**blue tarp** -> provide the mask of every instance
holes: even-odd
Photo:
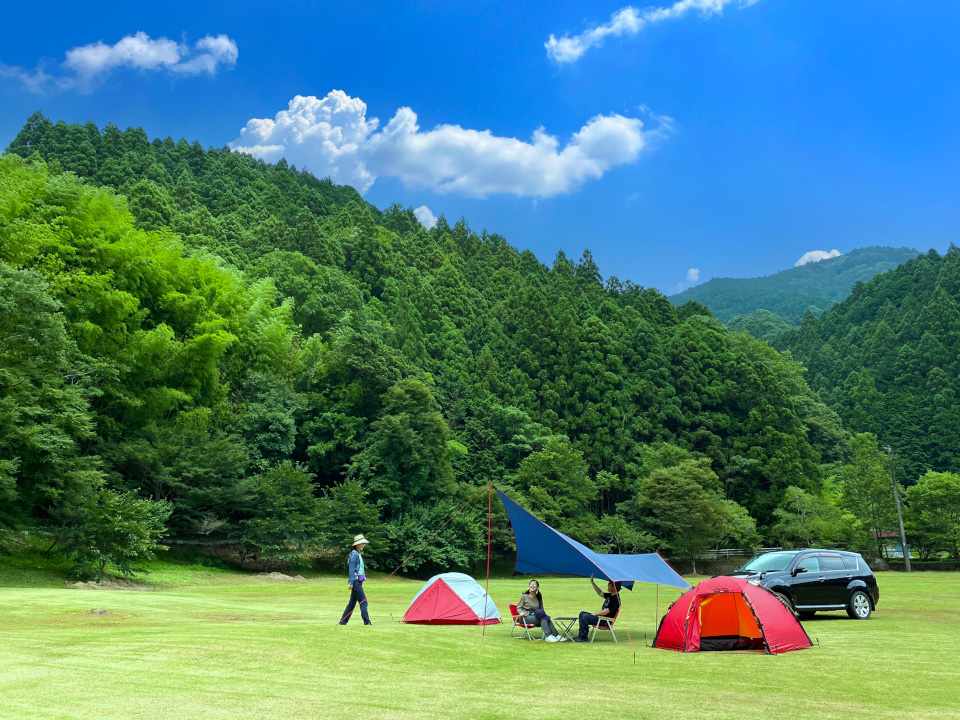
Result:
[[[624,555],[616,554],[599,554],[545,524],[497,489],[497,493],[507,510],[514,532],[517,548],[516,572],[527,574],[558,574],[588,577],[592,575],[609,580],[630,583],[637,581],[686,589],[691,586],[666,563],[658,553]]]

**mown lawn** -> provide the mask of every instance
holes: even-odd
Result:
[[[960,574],[881,574],[881,607],[869,622],[854,622],[837,613],[804,624],[821,646],[777,656],[749,653],[677,653],[644,647],[654,628],[655,589],[645,586],[626,596],[622,619],[629,623],[636,659],[625,635],[619,645],[606,638],[591,645],[510,640],[507,625],[488,626],[485,638],[478,627],[426,627],[395,624],[421,583],[393,579],[380,586],[376,577],[367,582],[374,627],[363,627],[356,616],[346,628],[335,626],[348,595],[341,577],[315,577],[302,584],[286,584],[223,571],[158,564],[148,580],[160,589],[150,592],[81,590],[44,587],[0,587],[0,718],[179,718],[501,718],[660,717],[739,718],[749,715],[783,718],[960,718]],[[558,617],[598,606],[598,599],[585,580],[543,578],[546,609]],[[526,585],[524,578],[491,580],[491,595],[504,615]],[[659,609],[662,615],[676,591],[660,588]]]

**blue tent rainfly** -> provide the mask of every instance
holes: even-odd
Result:
[[[658,553],[638,554],[599,554],[545,524],[497,489],[497,493],[508,513],[514,532],[517,548],[516,572],[527,574],[560,574],[587,577],[591,575],[629,584],[636,581],[687,589],[691,586],[665,562]]]

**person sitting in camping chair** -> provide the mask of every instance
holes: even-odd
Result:
[[[595,592],[604,599],[602,608],[595,614],[584,611],[579,613],[579,636],[573,639],[574,642],[587,642],[589,638],[589,630],[591,626],[596,626],[602,617],[611,619],[616,617],[620,608],[619,592],[621,588],[621,582],[608,582],[606,594],[602,591],[596,583],[592,574],[590,580]]]
[[[539,584],[537,580],[531,580],[528,586],[528,590],[523,593],[516,605],[518,616],[523,623],[529,626],[540,625],[543,632],[543,639],[548,642],[558,642],[567,640],[559,635],[550,617],[544,612],[542,595],[539,590]]]

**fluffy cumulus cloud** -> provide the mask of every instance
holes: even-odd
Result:
[[[414,209],[414,213],[421,224],[429,230],[433,229],[436,226],[438,219],[430,209],[430,208],[424,205],[422,205]]]
[[[678,283],[676,290],[677,293],[681,292],[693,286],[699,281],[700,271],[698,268],[689,268],[686,274],[685,280]]]
[[[648,24],[679,18],[690,12],[698,12],[702,15],[720,14],[726,5],[735,3],[741,7],[755,4],[759,0],[679,0],[671,6],[639,8],[628,6],[614,12],[607,23],[595,27],[573,36],[566,34],[559,38],[551,34],[545,45],[549,57],[560,63],[570,63],[576,61],[589,49],[602,46],[608,36],[613,38],[637,35]]]
[[[425,131],[419,127],[417,114],[409,107],[400,108],[383,128],[377,118],[367,118],[365,102],[340,91],[332,91],[324,98],[297,96],[273,118],[251,119],[241,131],[241,137],[230,144],[233,149],[272,161],[282,156],[299,165],[306,165],[315,175],[325,176],[366,193],[379,175],[398,178],[408,186],[428,188],[436,192],[481,197],[500,194],[539,198],[569,193],[590,180],[597,179],[613,167],[635,162],[648,143],[670,129],[665,119],[659,119],[660,126],[650,131],[644,130],[641,120],[616,114],[594,116],[564,143],[541,127],[535,130],[529,141],[494,135],[491,131],[470,129],[455,125],[441,125]]]
[[[795,268],[813,262],[818,262],[822,260],[841,256],[842,254],[836,248],[830,251],[816,250],[807,252],[798,259],[795,264]]]
[[[28,90],[39,92],[51,89],[89,91],[95,88],[108,73],[120,67],[145,71],[161,71],[180,76],[215,75],[220,68],[233,68],[239,55],[236,42],[224,34],[205,36],[191,46],[163,37],[155,39],[143,32],[136,32],[111,45],[102,41],[74,48],[66,52],[64,61],[49,73],[38,65],[34,70],[0,64],[0,76],[20,80]]]

